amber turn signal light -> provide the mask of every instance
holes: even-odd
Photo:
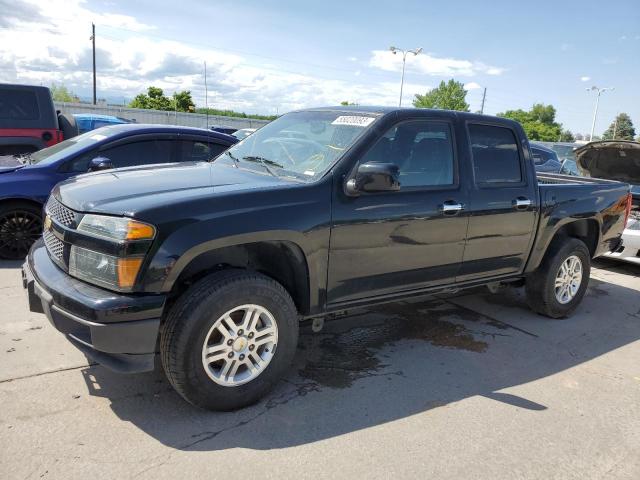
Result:
[[[150,225],[132,220],[128,221],[127,229],[126,240],[130,240],[151,239],[155,236],[155,229]]]
[[[135,283],[136,278],[141,266],[143,259],[139,257],[134,258],[118,258],[117,261],[118,286],[121,288],[131,288]]]

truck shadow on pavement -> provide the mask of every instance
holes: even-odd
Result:
[[[452,298],[440,298],[411,303],[388,304],[330,322],[320,334],[313,334],[308,327],[302,329],[299,349],[291,373],[263,400],[254,406],[228,413],[207,412],[189,405],[173,391],[159,368],[149,374],[130,376],[116,375],[98,365],[82,370],[90,394],[109,398],[113,412],[124,421],[130,422],[163,444],[176,449],[204,451],[233,448],[274,449],[310,443],[406,418],[433,408],[449,408],[450,404],[475,395],[534,412],[552,408],[532,398],[524,398],[503,390],[559,373],[640,339],[640,301],[636,290],[592,278],[585,301],[571,319],[555,321],[532,314],[527,308],[521,289],[509,289],[494,295],[481,291]],[[638,278],[639,270],[626,272],[630,279]]]

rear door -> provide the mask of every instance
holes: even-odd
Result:
[[[468,123],[467,129],[470,142],[473,171],[473,184],[470,191],[468,232],[462,267],[456,280],[458,282],[519,272],[523,270],[532,244],[538,207],[537,185],[532,168],[526,168],[531,164],[527,153],[521,145],[526,140],[524,133],[506,124]]]

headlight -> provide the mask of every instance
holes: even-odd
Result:
[[[72,276],[109,289],[116,290],[128,290],[132,288],[143,260],[143,257],[117,257],[73,245],[70,250],[69,267],[69,272]]]
[[[94,236],[102,237],[119,241],[130,240],[146,240],[153,239],[155,235],[155,228],[148,224],[124,217],[115,217],[87,214],[82,219],[78,227],[78,230]]]

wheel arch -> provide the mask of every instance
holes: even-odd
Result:
[[[289,292],[298,310],[302,314],[308,313],[310,308],[310,291],[309,268],[303,250],[294,242],[286,240],[259,241],[219,247],[203,252],[196,256],[182,269],[171,287],[169,298],[177,298],[185,288],[211,273],[226,269],[241,269],[259,272],[277,281]]]

